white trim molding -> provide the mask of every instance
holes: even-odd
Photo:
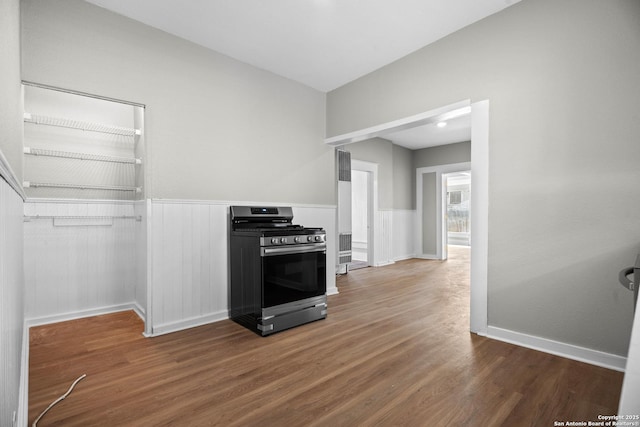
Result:
[[[464,162],[460,163],[456,163],[440,165],[429,167],[416,168],[416,206],[417,210],[416,225],[416,233],[417,237],[415,251],[419,258],[434,259],[446,259],[446,243],[444,240],[444,230],[443,210],[446,206],[446,192],[443,187],[443,180],[442,175],[449,173],[467,171],[471,170],[471,162]],[[436,254],[427,254],[423,253],[422,237],[423,225],[423,174],[436,173]]]
[[[557,341],[497,327],[492,326],[488,326],[487,337],[493,339],[551,354],[586,363],[622,372],[625,372],[626,358],[621,356]]]
[[[144,337],[153,337],[166,334],[188,329],[191,328],[213,323],[223,320],[229,319],[228,311],[225,310],[220,311],[201,316],[194,317],[166,323],[158,325],[153,325],[151,333],[144,333]]]
[[[370,179],[367,180],[367,197],[368,223],[369,229],[367,235],[367,256],[369,265],[377,266],[385,264],[380,260],[381,248],[378,244],[383,241],[382,231],[378,223],[378,217],[379,213],[378,206],[378,164],[371,162],[353,159],[351,161],[351,169],[354,170],[370,173]]]

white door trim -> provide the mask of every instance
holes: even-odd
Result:
[[[378,238],[375,218],[378,211],[378,164],[354,159],[352,157],[351,164],[351,169],[371,173],[371,179],[367,178],[368,190],[367,188],[368,194],[367,200],[368,204],[367,211],[368,209],[368,229],[367,256],[369,265],[378,265],[376,258],[375,243]]]
[[[446,206],[446,191],[444,191],[443,175],[450,173],[467,171],[471,169],[471,162],[458,163],[419,168],[416,169],[416,234],[418,237],[415,243],[415,252],[419,258],[432,259],[446,259],[446,243],[444,227],[444,217],[443,213]],[[436,173],[436,254],[427,254],[423,252],[422,236],[423,228],[423,174],[428,173]]]
[[[480,335],[487,335],[488,327],[488,245],[489,187],[489,100],[484,100],[472,104],[471,118],[472,122],[471,139],[471,250],[470,325],[470,330]]]

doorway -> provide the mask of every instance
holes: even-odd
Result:
[[[447,254],[449,246],[459,246],[467,248],[471,247],[471,208],[471,175],[470,171],[465,171],[453,173],[445,174],[443,178],[443,184],[445,188],[446,199],[444,216],[445,220],[443,227],[445,235],[444,239],[447,245]]]
[[[352,261],[349,265],[349,270],[376,265],[375,256],[375,213],[377,209],[377,180],[378,164],[369,162],[352,159],[351,166],[352,187],[351,208],[352,230]]]
[[[368,256],[369,232],[370,225],[369,220],[368,209],[369,200],[368,183],[371,178],[369,172],[357,170],[352,170],[352,262],[349,266],[350,270],[370,266],[370,261]]]
[[[473,252],[470,263],[471,276],[470,291],[470,331],[482,335],[486,335],[488,327],[488,291],[487,286],[488,264],[488,215],[489,143],[489,100],[473,102],[466,100],[443,107],[400,119],[325,139],[325,143],[332,146],[340,146],[359,141],[382,136],[389,133],[447,119],[451,115],[457,115],[461,109],[471,109],[471,157],[473,164],[463,170],[471,169],[473,176],[471,191],[472,196],[471,219],[473,226],[471,240],[473,244]],[[417,215],[416,226],[420,224],[420,216]],[[420,209],[420,201],[416,200],[416,207]],[[417,184],[421,185],[421,180],[417,180]]]

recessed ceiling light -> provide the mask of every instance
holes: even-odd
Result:
[[[442,128],[446,126],[447,126],[447,122],[442,121],[437,123],[437,127]]]

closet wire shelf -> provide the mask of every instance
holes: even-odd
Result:
[[[90,216],[84,216],[62,215],[24,215],[25,222],[32,220],[45,219],[51,220],[60,219],[88,220],[116,219],[133,219],[137,221],[142,221],[142,217],[140,215],[136,216],[130,215],[112,215]]]
[[[117,135],[133,137],[141,134],[141,130],[137,129],[116,126],[99,123],[80,121],[71,119],[54,117],[33,114],[24,112],[24,123],[34,123],[32,124],[60,127],[95,132]]]
[[[138,158],[132,158],[83,153],[71,152],[28,147],[24,147],[24,154],[38,156],[42,156],[83,160],[129,164],[135,164],[139,165],[142,164],[142,160]]]

